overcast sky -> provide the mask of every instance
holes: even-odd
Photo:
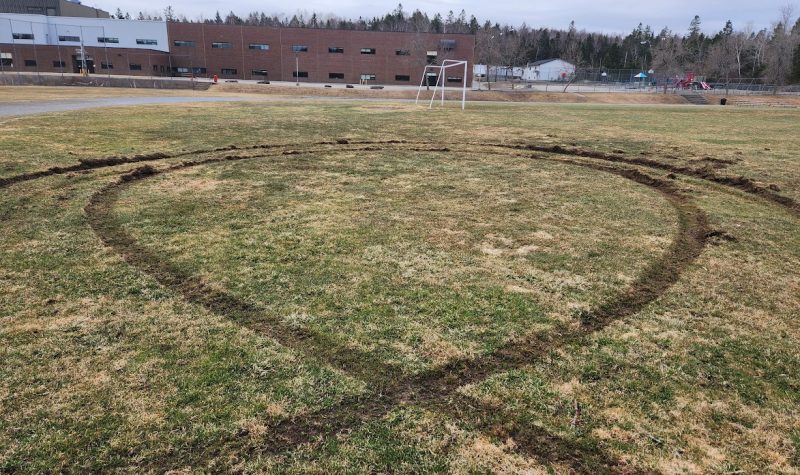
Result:
[[[402,1],[404,11],[410,12],[417,8],[431,16],[439,12],[444,18],[451,9],[457,14],[464,8],[468,17],[474,14],[482,24],[487,19],[497,22],[518,25],[524,22],[531,27],[567,28],[571,20],[575,20],[577,28],[595,32],[628,33],[640,22],[653,28],[657,32],[666,25],[675,32],[685,32],[694,15],[700,15],[704,31],[711,33],[719,31],[728,19],[732,20],[736,29],[741,29],[752,23],[755,30],[771,26],[778,17],[781,8],[791,4],[798,5],[797,0],[661,0],[628,0],[606,1],[579,0],[521,1],[500,0],[484,1],[468,0],[459,2],[454,0]],[[161,14],[167,5],[171,5],[177,14],[185,14],[189,19],[213,18],[217,10],[223,15],[232,10],[242,17],[253,11],[263,11],[268,14],[291,15],[301,12],[310,16],[311,12],[335,15],[348,18],[380,16],[396,8],[398,1],[370,2],[362,0],[308,0],[296,2],[269,0],[230,0],[225,2],[209,0],[161,0],[164,4],[137,0],[83,0],[84,4],[94,6],[113,13],[117,8],[135,15],[140,11]],[[800,13],[800,9],[795,8],[795,13]]]

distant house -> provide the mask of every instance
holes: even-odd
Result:
[[[498,66],[488,66],[484,64],[473,64],[473,75],[476,79],[484,81],[487,79],[487,68],[490,81],[505,81],[522,79],[524,68],[520,67]]]
[[[570,63],[560,59],[548,59],[529,63],[524,69],[522,79],[526,81],[567,81],[575,72],[576,66]]]

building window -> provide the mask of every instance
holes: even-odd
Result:
[[[156,65],[151,66],[153,67],[153,71],[156,72],[158,72],[158,67],[160,66]],[[162,67],[163,69],[163,66]]]
[[[435,64],[438,54],[436,51],[427,51],[426,56],[427,65],[428,64]]]
[[[29,7],[31,6],[27,7],[27,13],[30,14],[44,14],[44,11],[42,7]]]
[[[59,36],[58,38],[60,42],[80,42],[80,37],[78,36]]]
[[[292,73],[292,77],[301,78],[308,78],[308,72],[306,71],[293,71]]]
[[[228,42],[212,42],[211,45],[212,49],[227,49],[232,48],[232,44]]]
[[[259,69],[261,70],[251,70],[251,75],[256,76],[267,76],[268,74],[267,70],[263,69]]]
[[[259,50],[266,51],[270,49],[270,47],[268,44],[256,43],[250,43],[249,45],[249,49],[254,50]]]
[[[344,79],[344,73],[335,73],[331,72],[330,74],[329,72],[329,79]]]
[[[456,40],[448,39],[443,39],[442,41],[441,39],[439,44],[441,49],[444,50],[452,50],[456,48]]]
[[[129,69],[132,71],[138,71],[142,70],[142,65],[140,64],[134,63],[130,63],[129,65]]]
[[[376,49],[374,48],[361,48],[360,53],[363,54],[373,55],[376,54]]]
[[[410,81],[410,76],[408,75],[396,75],[395,78],[396,81]]]
[[[395,51],[395,54],[399,56],[406,56],[410,55],[410,50],[405,50],[399,49]]]
[[[111,63],[107,63],[101,62],[101,69],[105,70],[109,70],[113,69],[113,64]]]
[[[0,52],[0,65],[5,66],[13,66],[13,57],[12,53],[6,53]]]
[[[174,46],[179,47],[194,47],[195,45],[194,41],[186,40],[175,40],[174,42]]]
[[[196,67],[192,68],[184,67],[174,67],[173,72],[181,74],[187,74],[191,73],[196,74],[206,74],[207,69],[203,67]]]
[[[136,44],[139,45],[156,45],[158,44],[157,40],[151,39],[136,39]]]
[[[296,53],[299,52],[307,52],[308,50],[308,46],[304,45],[292,45],[292,51]]]
[[[12,38],[18,40],[33,40],[35,36],[31,33],[12,33]]]
[[[36,60],[31,60],[28,59],[24,60],[24,65],[27,67],[35,67],[37,64]]]
[[[221,75],[236,75],[237,73],[237,69],[235,68],[222,68],[221,71]]]
[[[344,53],[344,48],[342,47],[329,47],[328,50],[329,53],[340,53],[340,54]]]
[[[363,81],[372,80],[376,80],[376,74],[366,73],[360,75],[360,79]]]
[[[53,67],[56,68],[64,68],[65,66],[65,62],[62,60],[54,60],[53,63]]]
[[[98,37],[97,39],[98,43],[112,43],[116,44],[119,43],[119,39],[114,37]]]
[[[463,81],[463,77],[461,76],[447,76],[447,82],[455,82],[460,83]]]

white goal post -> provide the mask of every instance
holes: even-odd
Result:
[[[463,111],[465,109],[468,63],[467,61],[455,60],[443,60],[441,65],[426,65],[423,72],[415,103],[418,105],[423,86],[426,86],[429,71],[438,71],[437,78],[429,104],[431,109],[441,82],[441,104],[444,105],[445,95],[445,73],[448,68],[451,68],[463,66],[461,107]]]

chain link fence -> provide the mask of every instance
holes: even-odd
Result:
[[[493,72],[489,77],[476,75],[475,89],[512,90],[523,89],[551,92],[559,91],[578,92],[674,93],[692,93],[716,95],[754,95],[775,94],[800,95],[800,84],[790,85],[778,85],[765,83],[762,78],[716,78],[686,75],[667,75],[652,71],[643,71],[639,69],[621,69],[617,70],[597,69],[577,69],[574,74],[557,81],[529,81],[524,79],[524,68],[492,68]]]

